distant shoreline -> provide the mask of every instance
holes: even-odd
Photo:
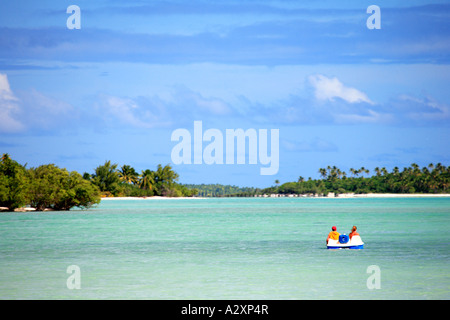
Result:
[[[339,195],[330,194],[327,196],[317,196],[295,195],[274,194],[262,196],[242,197],[168,197],[160,196],[138,197],[105,197],[101,198],[101,201],[133,200],[181,200],[197,200],[212,198],[210,199],[218,198],[222,199],[229,198],[298,198],[321,199],[341,199],[364,198],[446,198],[450,198],[450,194],[403,194],[370,193],[366,194],[337,194]],[[35,211],[35,208],[27,207],[23,207],[13,210],[21,212]],[[7,207],[0,207],[0,212],[4,212],[7,211]],[[55,211],[51,209],[46,209],[43,211]]]
[[[413,197],[426,198],[450,197],[450,194],[403,194],[369,193],[367,194],[343,194],[323,196],[316,196],[294,195],[274,194],[262,196],[242,197],[243,198],[322,198],[365,198],[415,198]],[[147,197],[105,197],[101,198],[102,202],[104,200],[108,201],[113,200],[188,200],[197,199],[220,198],[228,198],[226,197],[174,197],[152,196]]]

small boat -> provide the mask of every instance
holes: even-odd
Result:
[[[341,235],[340,235],[338,240],[334,240],[330,239],[328,241],[327,248],[330,249],[363,249],[364,245],[362,241],[360,236],[353,236],[351,240],[348,235],[343,234]]]

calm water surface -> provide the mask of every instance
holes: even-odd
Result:
[[[31,213],[0,213],[0,299],[286,299],[450,299],[450,238],[448,230],[450,226],[450,198],[340,199],[277,198],[273,199],[251,198],[228,198],[224,199],[152,200],[116,200],[104,201],[97,207],[87,211]],[[336,225],[339,232],[348,234],[353,225],[357,226],[365,245],[364,250],[326,250],[325,239],[332,225]],[[70,275],[66,271],[71,264],[80,267],[81,289],[69,290],[66,283]],[[371,265],[379,266],[381,288],[372,290],[367,287],[367,280],[372,274],[366,270]]]

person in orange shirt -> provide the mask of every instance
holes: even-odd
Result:
[[[338,240],[340,234],[336,231],[336,227],[334,226],[333,225],[332,230],[328,235],[326,242],[328,244],[329,239],[336,240]]]
[[[358,232],[357,231],[356,232],[357,228],[356,226],[353,226],[351,231],[349,235],[350,240],[351,240],[353,236],[360,236]]]

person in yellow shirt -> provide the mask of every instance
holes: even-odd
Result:
[[[326,242],[328,244],[329,239],[336,240],[340,239],[339,238],[339,234],[340,235],[336,230],[336,226],[334,226],[333,225],[332,230],[328,235]]]

